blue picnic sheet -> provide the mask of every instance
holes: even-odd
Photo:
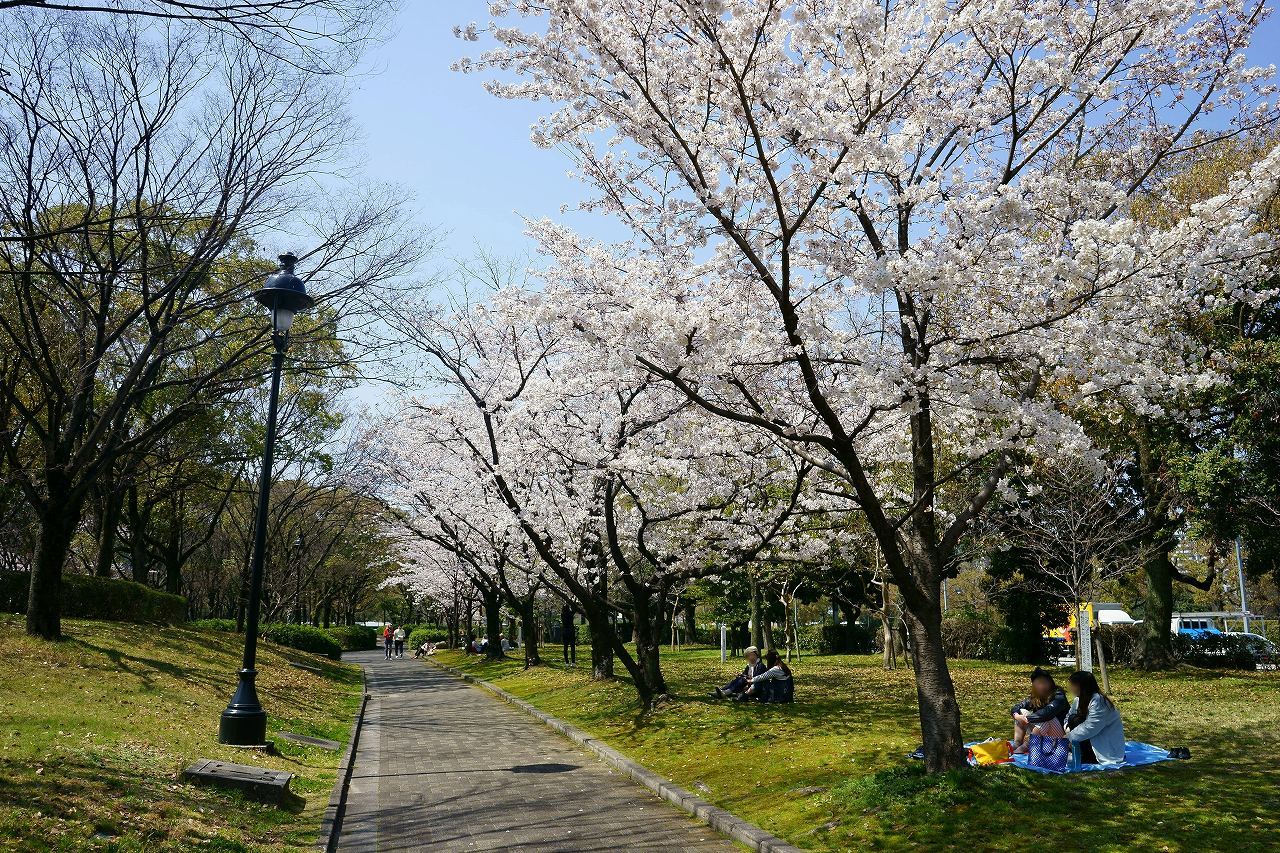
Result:
[[[1079,770],[1073,771],[1069,769],[1062,773],[1080,772],[1107,771],[1148,765],[1171,760],[1167,750],[1147,743],[1126,740],[1125,749],[1125,761],[1121,764],[1108,765],[1090,764],[1082,764]],[[1013,755],[1013,762],[1002,765],[988,765],[992,766],[1013,766],[1034,772],[1060,776],[1058,771],[1029,766],[1027,754]],[[965,746],[970,747],[974,743],[970,743]]]

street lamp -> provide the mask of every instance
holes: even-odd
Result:
[[[301,593],[302,553],[304,545],[304,539],[300,534],[293,543],[295,576],[294,618],[296,623],[302,624]]]
[[[278,402],[284,356],[288,343],[288,336],[295,314],[310,307],[314,301],[306,292],[304,283],[293,273],[298,258],[290,253],[279,256],[280,270],[268,277],[263,288],[254,294],[255,298],[270,311],[274,349],[270,392],[250,570],[250,582],[243,661],[236,690],[220,719],[219,742],[239,746],[260,746],[265,744],[266,716],[256,692],[256,655],[260,604]]]

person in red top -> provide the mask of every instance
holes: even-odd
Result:
[[[391,659],[393,648],[393,632],[391,626],[388,624],[384,626],[383,635],[384,650],[386,659]]]

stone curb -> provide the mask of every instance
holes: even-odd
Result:
[[[326,853],[333,853],[337,848],[345,812],[347,797],[357,748],[365,714],[370,695],[367,690],[367,680],[362,666],[362,699],[354,720],[351,737],[338,769],[334,787],[324,814],[316,847]]]
[[[548,714],[493,684],[436,661],[427,660],[430,664],[490,692],[500,699],[524,711],[555,731],[593,752],[606,763],[722,834],[760,853],[803,853],[802,850],[719,807],[688,792],[653,771],[630,759],[612,747],[582,730]]]

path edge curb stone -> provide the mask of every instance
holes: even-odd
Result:
[[[590,750],[605,762],[661,797],[727,837],[761,853],[803,853],[802,850],[723,809],[686,791],[648,768],[630,759],[603,741],[574,726],[554,717],[491,683],[439,662],[428,660],[430,664],[490,692],[503,701],[520,709],[569,739]]]
[[[362,695],[360,705],[354,719],[352,731],[346,750],[337,770],[337,776],[321,824],[321,829],[315,847],[328,853],[335,853],[340,837],[356,752],[370,695],[368,691],[367,680],[362,666]]]

